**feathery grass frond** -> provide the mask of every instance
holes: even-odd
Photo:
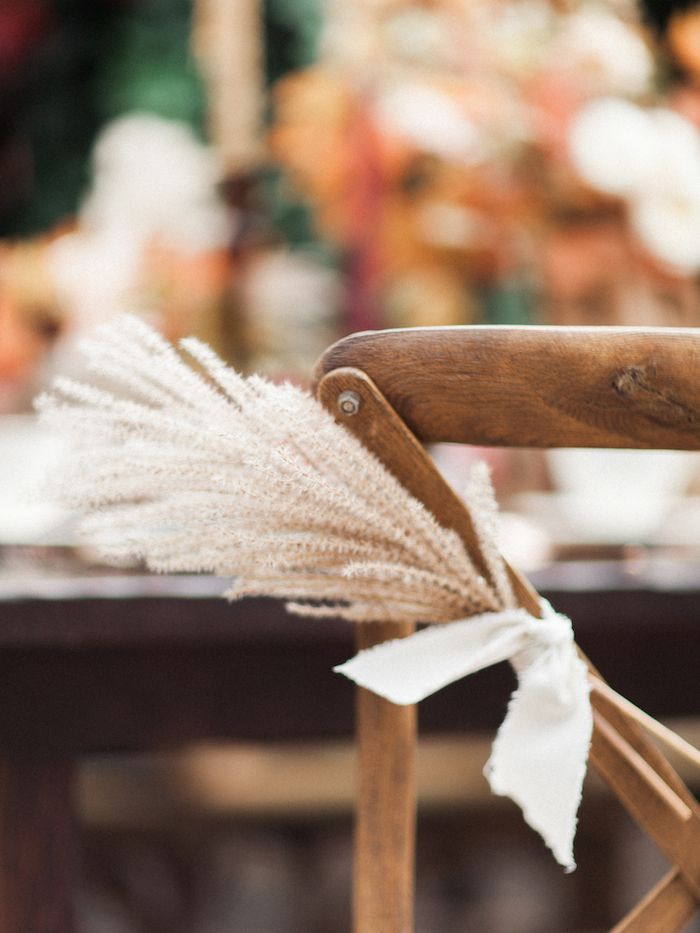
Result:
[[[290,385],[276,385],[261,378],[240,376],[195,338],[181,341],[178,351],[139,319],[130,316],[104,326],[84,347],[99,386],[61,378],[36,402],[43,418],[75,437],[74,452],[56,487],[62,502],[85,511],[84,531],[114,562],[142,558],[151,569],[164,572],[203,571],[232,577],[234,582],[226,594],[230,600],[256,594],[286,599],[290,611],[315,616],[341,615],[351,620],[444,622],[513,604],[508,579],[493,536],[497,511],[486,471],[473,475],[468,497],[490,578],[484,580],[455,532],[444,528],[382,465],[307,392]]]

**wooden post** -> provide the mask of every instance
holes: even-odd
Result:
[[[353,900],[354,933],[410,933],[413,928],[413,907],[416,791],[415,782],[416,707],[395,705],[362,688],[357,688],[356,728],[358,755],[358,790],[356,810]],[[357,625],[357,649],[371,647],[384,641],[409,635],[414,631],[414,625],[395,623],[371,623]]]
[[[259,161],[264,151],[263,135],[264,87],[263,13],[261,0],[196,0],[194,7],[193,47],[206,85],[209,132],[213,143],[223,159],[228,174],[249,170]]]
[[[73,905],[76,886],[77,864],[76,823],[72,799],[74,768],[72,762],[37,759],[12,760],[6,758],[0,761],[0,933],[71,933],[75,929]]]

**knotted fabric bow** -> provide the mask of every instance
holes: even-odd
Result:
[[[586,664],[577,655],[570,620],[543,602],[543,618],[535,618],[519,607],[492,612],[441,625],[433,625],[406,638],[389,641],[360,653],[335,669],[359,685],[399,705],[414,704],[456,680],[506,659],[511,661],[518,675],[518,684],[497,735],[485,771],[493,793],[511,798],[521,807],[525,820],[538,831],[566,871],[574,870],[573,843],[592,730],[592,715]]]

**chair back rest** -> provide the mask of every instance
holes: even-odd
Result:
[[[315,380],[318,397],[446,527],[455,529],[484,575],[488,573],[470,515],[418,442],[456,442],[490,446],[565,447],[609,447],[693,450],[700,448],[700,381],[696,376],[700,359],[700,330],[644,330],[611,328],[467,327],[396,330],[352,335],[329,348],[318,363]],[[673,867],[646,898],[615,926],[613,933],[679,933],[700,907],[700,806],[656,746],[643,734],[627,703],[610,691],[590,665],[595,726],[591,748],[591,761],[634,818],[658,844]],[[358,710],[359,783],[355,887],[355,930],[359,933],[404,933],[411,928],[413,802],[407,747],[413,741],[396,743],[394,735],[413,735],[413,713],[362,692]],[[509,570],[517,602],[535,616],[542,610],[538,597],[522,574]],[[409,631],[380,631],[361,647],[408,635]],[[392,908],[387,911],[386,890],[393,892]]]
[[[538,326],[468,326],[377,331],[355,334],[336,343],[320,358],[315,379],[344,366],[360,369],[369,376],[411,430],[423,442],[454,442],[488,446],[539,447],[602,447],[694,450],[700,447],[700,329],[571,328]]]

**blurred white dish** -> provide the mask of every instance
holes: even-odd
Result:
[[[66,544],[64,530],[70,517],[68,513],[51,502],[44,483],[60,462],[66,447],[66,441],[39,423],[34,415],[5,415],[0,417],[0,545]]]
[[[547,460],[551,476],[557,489],[554,497],[561,519],[575,541],[604,544],[652,544],[656,542],[667,518],[683,497],[693,477],[700,467],[700,461],[694,452],[580,449],[547,450]]]

